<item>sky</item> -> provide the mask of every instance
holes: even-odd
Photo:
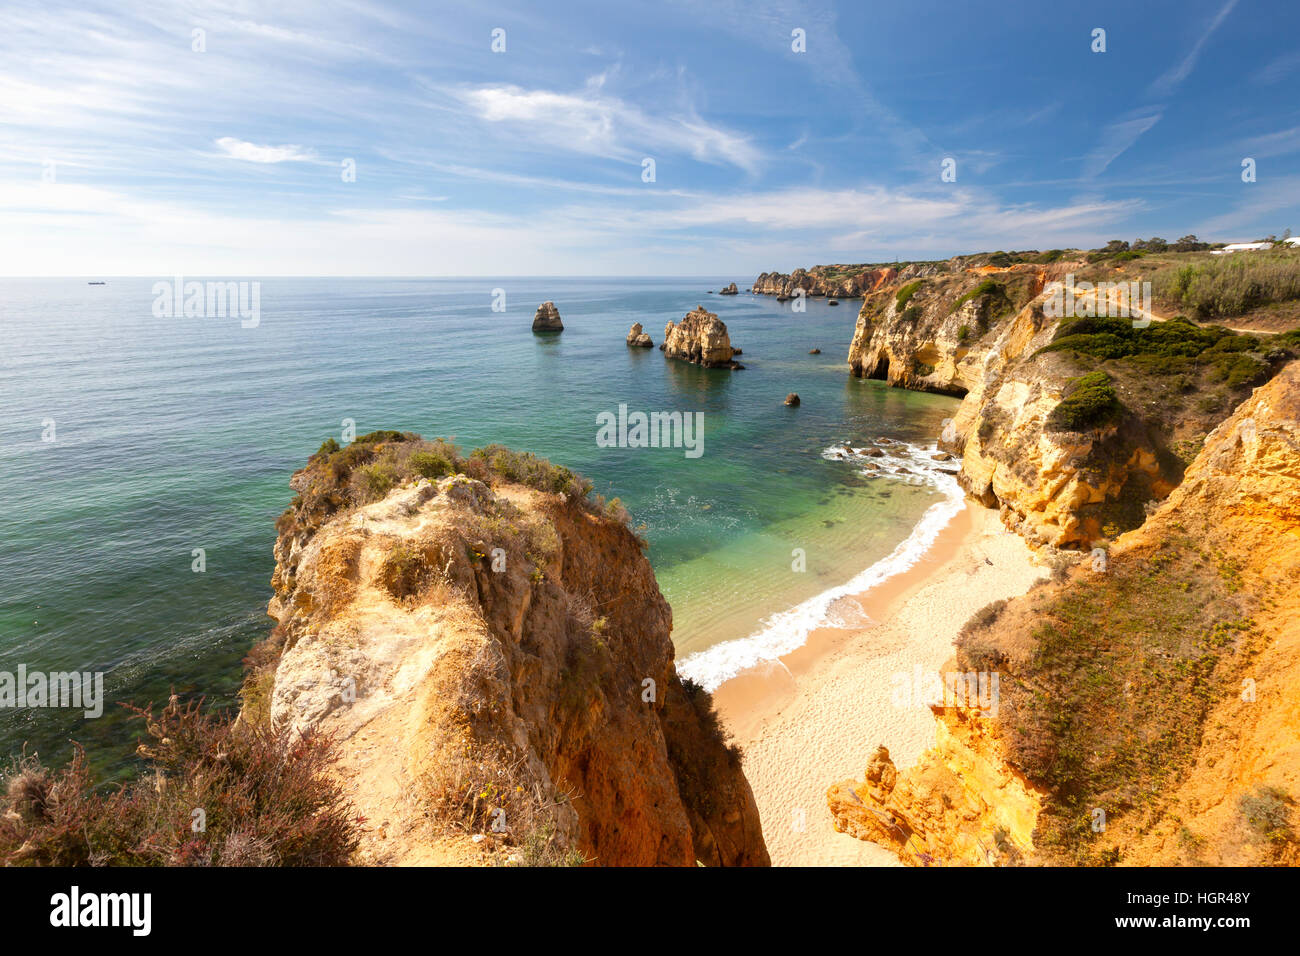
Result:
[[[1300,5],[1291,0],[1199,0],[1073,3],[767,0],[406,3],[354,0],[325,3],[6,0],[0,8],[0,274],[12,276],[527,275],[732,275],[744,283],[760,272],[810,265],[940,258],[977,251],[1098,246],[1113,238],[1198,236],[1208,241],[1243,241],[1300,228]]]

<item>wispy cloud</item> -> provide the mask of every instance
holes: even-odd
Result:
[[[1151,107],[1131,112],[1120,120],[1105,127],[1093,149],[1086,155],[1083,165],[1084,178],[1092,178],[1099,175],[1122,154],[1134,145],[1138,139],[1156,124],[1163,115],[1159,109]]]
[[[1227,0],[1211,20],[1208,25],[1201,29],[1194,45],[1182,59],[1154,81],[1149,90],[1149,94],[1154,97],[1164,97],[1173,93],[1192,72],[1206,45],[1215,32],[1237,4],[1237,0]]]
[[[635,162],[659,152],[689,156],[701,162],[738,167],[753,174],[763,158],[748,137],[708,123],[693,113],[653,116],[615,96],[604,93],[598,80],[579,93],[567,93],[505,85],[452,88],[447,92],[484,121],[505,125],[553,148]]]
[[[268,146],[260,145],[230,137],[223,137],[216,140],[216,144],[224,154],[236,159],[263,164],[273,164],[292,161],[310,161],[315,159],[314,154],[298,145]]]

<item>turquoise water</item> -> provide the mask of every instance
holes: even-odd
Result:
[[[262,279],[260,325],[245,330],[237,318],[155,318],[151,279],[0,281],[0,488],[0,669],[103,671],[109,701],[162,701],[172,687],[232,704],[244,653],[266,634],[275,519],[292,497],[287,478],[328,435],[340,438],[343,419],[354,419],[358,434],[387,427],[452,438],[465,449],[494,441],[530,450],[589,475],[602,495],[620,497],[646,529],[651,560],[673,608],[680,656],[753,632],[763,619],[853,577],[895,547],[942,493],[930,486],[865,479],[854,463],[822,457],[832,443],[881,437],[929,442],[955,402],[850,378],[845,362],[858,303],[831,307],[816,299],[799,315],[769,297],[706,295],[727,279],[514,279],[490,280]],[[0,747],[12,755],[26,742],[48,760],[66,759],[73,738],[109,763],[129,757],[131,733],[112,704],[98,721],[59,709],[0,710]],[[719,313],[743,353],[744,371],[706,370],[623,344],[629,325],[640,320],[659,345],[664,323],[701,303]],[[692,460],[680,450],[597,447],[597,415],[624,403],[632,410],[704,413],[704,454]],[[537,304],[554,299],[567,329],[559,336],[535,337],[529,327]],[[206,572],[190,570],[195,548],[206,549]],[[807,571],[791,570],[794,548],[805,551]],[[491,311],[496,288],[505,289],[506,312]],[[781,405],[790,390],[803,398],[797,410]]]

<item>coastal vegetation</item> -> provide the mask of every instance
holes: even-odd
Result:
[[[1183,264],[1171,263],[1151,274],[1152,291],[1157,300],[1184,311],[1198,319],[1211,319],[1242,315],[1263,307],[1300,299],[1300,251],[1279,249],[1197,259]]]
[[[0,865],[44,866],[326,866],[346,864],[358,842],[358,824],[340,786],[326,772],[336,759],[332,741],[310,733],[295,739],[237,721],[228,714],[204,711],[200,702],[181,703],[174,695],[160,711],[132,708],[144,727],[146,740],[138,748],[148,770],[134,781],[110,790],[96,785],[80,747],[67,767],[51,770],[31,756],[15,762],[3,783],[4,814],[0,814]]]
[[[1055,408],[1049,417],[1047,427],[1052,430],[1065,431],[1079,431],[1104,427],[1114,421],[1124,410],[1108,374],[1099,371],[1086,374],[1070,381],[1064,398]]]
[[[1187,770],[1201,741],[1203,724],[1212,706],[1239,685],[1237,676],[1257,648],[1259,636],[1252,619],[1254,599],[1241,588],[1232,556],[1186,534],[1174,534],[1145,549],[1130,551],[1110,561],[1103,574],[1080,568],[1061,582],[1039,588],[1016,606],[987,611],[967,624],[959,641],[959,669],[994,669],[1002,672],[999,719],[1011,763],[1049,792],[1035,843],[1075,865],[1114,862],[1096,824],[1095,808],[1112,817],[1154,814],[1166,789]]]

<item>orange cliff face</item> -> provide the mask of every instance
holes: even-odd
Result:
[[[708,695],[684,684],[676,677],[671,611],[631,530],[621,521],[597,512],[579,494],[557,494],[508,482],[477,466],[478,479],[461,472],[430,481],[415,471],[476,471],[439,443],[422,442],[414,435],[318,453],[291,485],[300,493],[279,524],[271,613],[278,623],[268,642],[251,657],[257,663],[246,684],[244,717],[299,732],[312,729],[334,734],[342,756],[341,773],[367,826],[360,861],[376,864],[585,863],[598,865],[768,865],[753,797],[736,754],[718,731]],[[390,490],[373,495],[364,478],[376,469],[396,477]]]
[[[879,753],[861,780],[831,786],[827,802],[837,829],[890,847],[913,865],[998,865],[1027,862],[1141,865],[1296,865],[1300,822],[1300,584],[1300,363],[1293,362],[1212,431],[1181,483],[1141,527],[1122,536],[1106,556],[1090,558],[1004,607],[992,607],[964,630],[955,667],[963,673],[995,668],[1001,675],[1000,707],[996,717],[955,706],[936,708],[937,744],[914,766],[899,774]]]

